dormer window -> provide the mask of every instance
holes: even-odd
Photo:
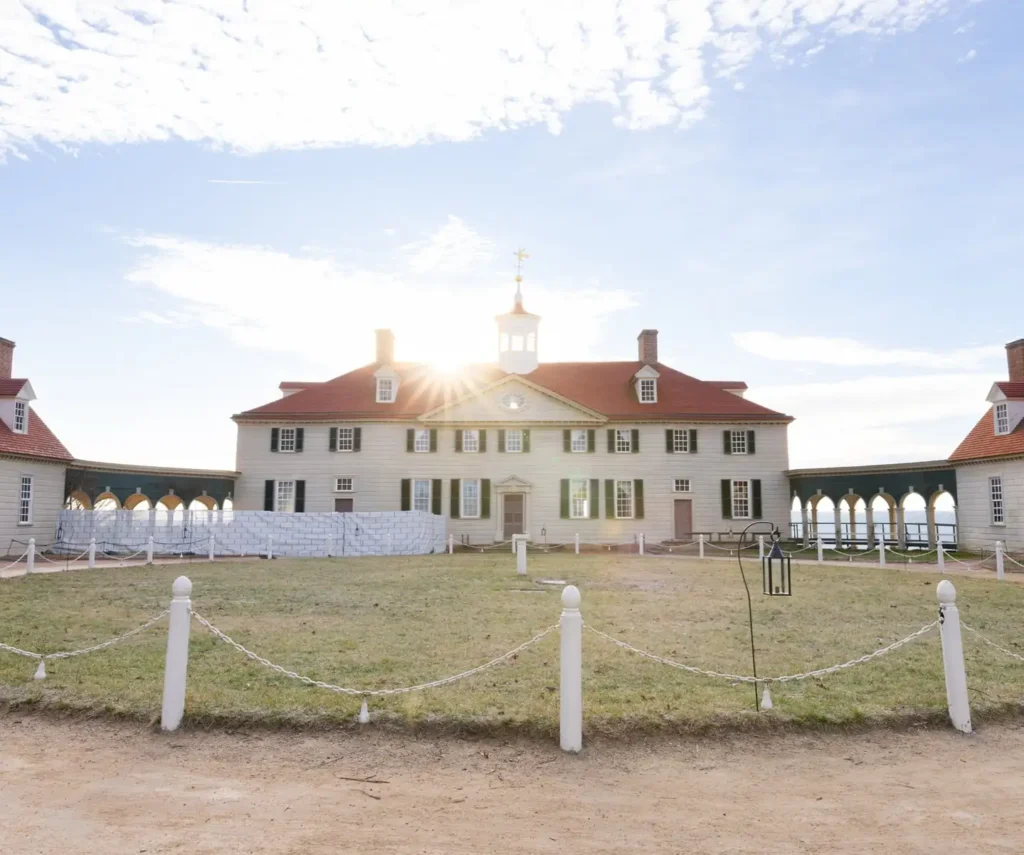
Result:
[[[376,401],[379,403],[393,403],[395,399],[394,380],[390,378],[377,378],[377,388]]]
[[[25,434],[28,432],[28,411],[26,401],[16,400],[14,406],[14,416],[13,429],[14,433]]]
[[[656,380],[652,378],[648,379],[641,379],[639,382],[639,399],[641,403],[657,403],[657,395]]]
[[[1005,435],[1009,433],[1009,419],[1008,406],[1006,402],[996,404],[994,408],[995,430],[995,435]]]

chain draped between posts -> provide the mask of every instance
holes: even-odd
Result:
[[[1024,663],[1024,656],[1013,652],[992,641],[986,637],[976,629],[961,621],[961,627],[970,632],[983,642],[1006,655]]]
[[[17,655],[42,661],[66,659],[98,651],[107,648],[127,639],[141,633],[160,621],[168,615],[168,609],[164,611],[137,627],[121,635],[100,643],[83,649],[46,654],[28,651],[9,645],[0,643],[0,649]]]
[[[9,564],[3,567],[0,567],[0,572],[5,571],[13,567],[23,560],[27,558],[29,551],[30,550],[26,550],[22,555]]]

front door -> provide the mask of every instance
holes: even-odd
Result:
[[[504,539],[511,539],[512,535],[525,533],[524,528],[524,495],[520,493],[512,493],[504,495]]]
[[[674,506],[674,527],[676,540],[688,540],[692,539],[693,526],[692,525],[692,500],[688,499],[676,499]]]
[[[353,510],[353,505],[354,501],[353,498],[335,498],[334,503],[334,511],[337,513],[351,513]]]

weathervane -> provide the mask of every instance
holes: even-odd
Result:
[[[522,303],[521,285],[522,279],[521,270],[523,261],[529,258],[529,255],[525,249],[521,247],[514,253],[517,260],[516,265],[516,272],[515,279],[517,286],[515,301],[519,307]]]

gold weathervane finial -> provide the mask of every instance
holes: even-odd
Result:
[[[521,270],[523,261],[529,258],[529,255],[524,248],[519,248],[514,254],[517,260],[515,281],[520,284],[522,280]]]

